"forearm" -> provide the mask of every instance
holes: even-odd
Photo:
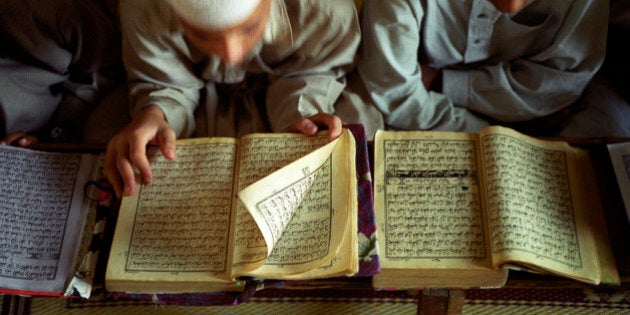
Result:
[[[294,39],[294,45],[287,48],[287,57],[275,66],[274,70],[277,76],[272,77],[266,98],[267,112],[273,131],[284,131],[294,123],[304,118],[310,117],[320,113],[329,114],[335,114],[334,105],[346,86],[345,76],[353,67],[361,38],[357,15],[352,1],[345,0],[340,1],[322,3],[312,8],[318,14],[309,14],[310,23],[292,23],[292,28]],[[290,11],[293,6],[289,5],[289,14],[293,13],[298,16],[305,12]],[[324,30],[320,25],[327,25]]]
[[[417,88],[411,93],[405,93],[410,90],[403,86],[398,86],[387,89],[383,89],[378,93],[372,93],[373,100],[375,104],[382,112],[387,126],[394,129],[409,130],[442,130],[475,132],[487,125],[486,121],[467,109],[461,107],[455,106],[451,100],[445,95],[440,93],[427,91],[423,88]],[[422,82],[416,81],[415,84],[421,86]]]
[[[465,70],[443,70],[443,92],[456,105],[487,116],[499,121],[510,122],[527,120],[546,116],[562,109],[575,102],[579,97],[597,69],[569,70],[560,70],[526,60],[516,60],[494,65],[481,66],[475,69]]]
[[[192,71],[193,66],[189,56],[189,50],[181,33],[177,30],[172,22],[174,18],[166,3],[147,1],[124,1],[121,18],[123,38],[123,60],[127,71],[131,110],[133,116],[148,106],[155,105],[161,109],[171,127],[179,137],[188,137],[194,132],[195,127],[193,114],[200,101],[200,90],[204,84]]]
[[[334,105],[337,99],[345,87],[345,84],[336,79],[335,76],[320,75],[318,76],[310,76],[303,78],[283,78],[275,81],[269,86],[266,100],[268,117],[273,131],[278,132],[287,131],[290,126],[301,119],[313,116],[319,113],[334,114]]]
[[[178,137],[189,137],[194,131],[194,110],[196,104],[179,93],[170,89],[152,90],[153,89],[142,90],[143,84],[130,85],[130,97],[132,118],[147,107],[154,106],[158,107],[163,113],[165,118]]]
[[[533,43],[520,50],[514,47],[516,53],[497,56],[494,60],[484,60],[456,69],[447,67],[443,72],[443,92],[451,98],[455,104],[483,114],[501,121],[521,121],[545,116],[564,108],[578,99],[586,86],[601,66],[605,53],[608,6],[608,1],[575,0],[570,2],[552,2],[559,12],[549,12],[548,22],[522,35]],[[508,39],[495,43],[505,50],[510,50],[516,39]]]

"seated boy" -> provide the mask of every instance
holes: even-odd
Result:
[[[240,0],[124,0],[122,9],[123,56],[129,78],[130,100],[133,111],[132,122],[109,142],[104,165],[107,176],[119,196],[134,193],[134,166],[141,174],[144,182],[151,182],[152,176],[145,149],[147,144],[158,145],[166,158],[175,159],[175,139],[179,137],[202,136],[238,136],[253,132],[276,131],[294,131],[312,135],[322,128],[328,128],[332,139],[341,133],[342,122],[368,122],[373,118],[380,119],[379,111],[360,108],[345,100],[345,75],[352,67],[361,36],[353,0]]]

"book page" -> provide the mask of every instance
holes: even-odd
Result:
[[[88,154],[75,154],[43,152],[0,145],[0,254],[0,288],[43,292],[62,293],[74,266],[74,261],[86,217],[89,202],[83,193],[84,185],[95,175],[94,162],[95,157]]]
[[[356,185],[351,185],[351,181],[356,181],[354,173],[354,152],[355,144],[349,131],[345,130],[340,137],[322,147],[240,191],[239,196],[257,222],[269,247],[269,256],[264,267],[254,270],[251,274],[285,278],[289,275],[307,272],[324,264],[329,264],[338,253],[343,243],[356,201]],[[356,228],[349,229],[356,235]]]
[[[489,253],[487,249],[480,188],[480,171],[477,165],[477,150],[478,142],[476,136],[471,134],[447,132],[388,132],[378,131],[375,142],[375,209],[379,234],[379,248],[382,269],[431,269],[490,267]]]
[[[628,220],[630,223],[630,142],[608,144],[607,146],[619,188],[625,207]]]
[[[485,174],[488,206],[488,218],[491,231],[492,249],[497,258],[497,262],[506,262],[510,260],[527,264],[569,276],[598,280],[597,262],[593,256],[595,249],[587,212],[597,209],[589,206],[588,199],[597,199],[597,191],[588,191],[578,190],[583,179],[579,177],[580,167],[589,167],[589,165],[580,166],[576,157],[585,153],[562,142],[541,141],[521,135],[505,128],[491,128],[481,135],[481,141]]]
[[[153,183],[146,185],[142,184],[133,196],[122,200],[108,267],[108,289],[121,282],[146,279],[170,281],[217,281],[229,279],[229,270],[231,266],[231,254],[230,237],[233,218],[232,213],[233,179],[235,171],[236,144],[234,139],[223,138],[178,140],[176,160],[170,161],[164,158],[156,148],[149,152],[153,174]],[[191,286],[184,286],[181,291],[191,292]]]
[[[238,186],[235,190],[239,191],[272,173],[325,145],[329,142],[327,133],[321,133],[311,138],[300,134],[254,134],[243,137],[240,141],[240,157]],[[238,199],[235,235],[235,264],[237,269],[250,271],[261,266],[267,258],[270,250],[261,230],[243,203]],[[278,227],[286,224],[287,218],[278,217],[276,223],[268,226],[276,226],[276,239],[279,233]]]

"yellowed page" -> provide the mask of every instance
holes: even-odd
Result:
[[[230,227],[233,220],[232,212],[233,178],[235,170],[236,144],[234,139],[185,139],[177,142],[176,161],[168,161],[156,150],[151,151],[151,165],[154,177],[152,184],[140,186],[135,195],[129,198],[123,198],[117,223],[107,271],[106,284],[109,290],[122,291],[136,290],[146,292],[180,292],[213,291],[207,282],[228,282],[231,263]]]
[[[269,278],[304,278],[304,273],[309,272],[325,264],[330,266],[344,244],[355,251],[343,250],[351,258],[357,257],[356,245],[357,222],[356,224],[357,192],[354,158],[356,145],[350,132],[345,129],[340,137],[309,154],[240,191],[239,197],[247,207],[260,228],[268,246],[269,257],[263,266],[246,274]],[[330,275],[334,271],[327,266],[326,270],[311,272],[311,278],[326,274]],[[341,265],[337,264],[343,274],[357,272],[352,268],[348,269],[348,263]],[[354,239],[354,243],[343,243],[348,239]]]
[[[329,189],[330,185],[326,180],[330,175],[330,155],[340,139],[335,140],[275,172],[248,186],[238,192],[238,197],[245,205],[260,229],[267,244],[267,255],[269,255],[289,223],[294,217],[297,210],[311,189],[320,197],[324,198],[331,193]]]
[[[477,137],[472,134],[448,132],[394,132],[378,131],[375,141],[375,209],[379,241],[378,245],[382,269],[465,269],[472,273],[476,269],[488,269],[490,265],[490,254],[487,247],[480,192],[480,171],[477,165]],[[416,287],[424,286],[420,281]]]
[[[586,152],[562,142],[543,141],[524,136],[512,130],[499,127],[485,129],[481,136],[481,142],[486,182],[489,224],[491,230],[492,248],[497,264],[508,263],[522,263],[590,283],[599,283],[601,279],[597,255],[598,250],[594,235],[603,231],[596,231],[590,214],[601,212],[597,190],[593,188],[585,189],[588,185],[585,180],[593,181],[581,175],[588,173],[591,166]]]
[[[288,133],[282,134],[253,134],[243,137],[240,141],[240,155],[238,179],[238,187],[234,189],[237,192],[270,174],[325,145],[329,142],[327,132],[323,132],[315,136],[309,137],[304,135]],[[234,265],[235,273],[240,273],[260,267],[268,257],[268,249],[264,238],[257,224],[242,202],[236,198],[237,205],[236,214]]]

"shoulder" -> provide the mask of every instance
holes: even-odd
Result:
[[[425,13],[425,6],[427,6],[427,1],[411,0],[364,0],[361,11],[361,16],[364,27],[372,27],[376,24],[387,25],[394,25],[419,24]],[[464,3],[439,0],[433,0],[438,2],[431,5],[435,14],[443,15],[443,12],[449,12],[449,18],[455,18],[458,10],[453,10],[457,6],[462,6]]]
[[[308,9],[317,9],[328,12],[333,12],[337,10],[355,10],[355,4],[353,0],[337,0],[333,1],[329,0],[281,0],[286,3],[287,7],[300,7]]]
[[[163,0],[122,0],[120,5],[121,15],[121,22],[123,27],[135,26],[133,28],[139,28],[154,29],[162,27],[172,28],[174,24],[175,17],[173,12],[169,5]]]
[[[292,31],[295,40],[299,41],[309,39],[325,41],[333,37],[341,37],[354,34],[359,33],[357,12],[353,0],[276,0],[284,3],[289,18]]]
[[[319,21],[347,21],[356,17],[356,8],[353,0],[277,0],[279,1],[283,1],[290,17],[300,22]]]
[[[535,1],[523,10],[527,11],[530,10],[545,11],[552,13],[556,13],[561,15],[576,12],[608,11],[609,3],[608,1],[596,0],[566,0],[562,1]]]

